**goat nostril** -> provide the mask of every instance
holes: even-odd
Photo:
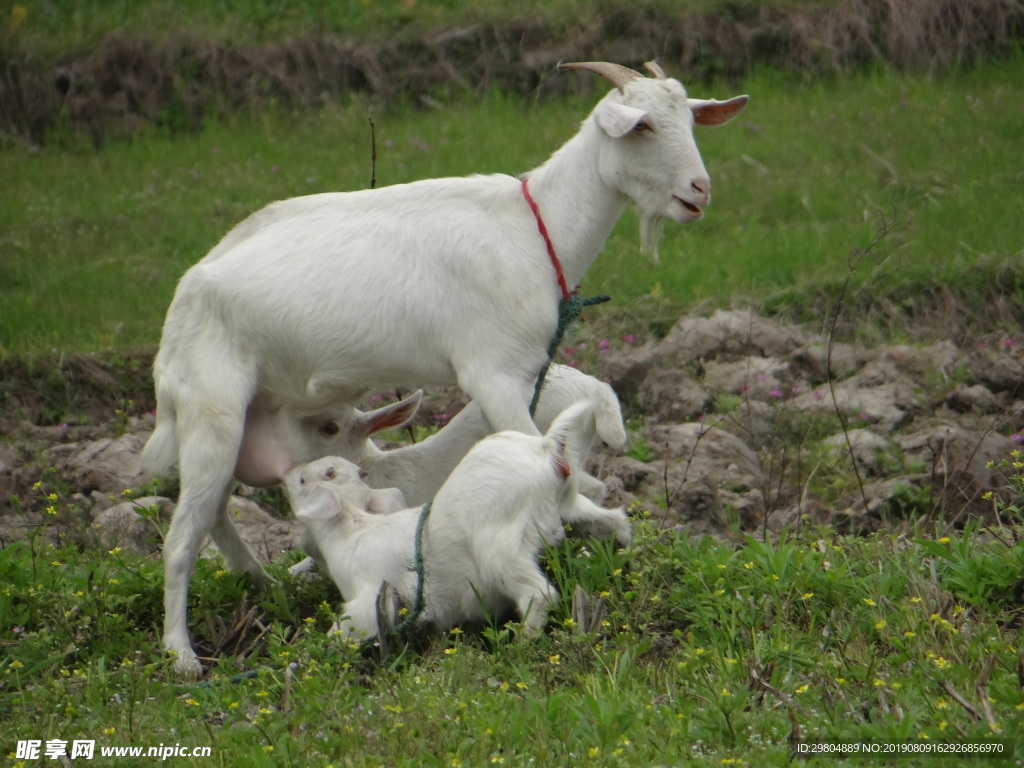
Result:
[[[703,195],[708,195],[710,188],[710,182],[705,180],[695,181],[691,183],[691,189],[698,194]]]

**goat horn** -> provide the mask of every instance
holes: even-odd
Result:
[[[666,75],[660,66],[654,61],[649,61],[644,63],[644,67],[653,75],[658,79],[667,79]]]
[[[624,86],[631,81],[643,76],[634,70],[618,64],[603,62],[563,62],[558,64],[558,70],[575,69],[588,70],[605,78],[617,87],[620,91],[624,91]]]

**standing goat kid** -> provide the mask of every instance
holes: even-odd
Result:
[[[542,217],[568,286],[576,285],[599,252],[630,199],[638,206],[645,249],[654,251],[660,222],[667,217],[683,224],[698,220],[710,199],[710,182],[694,140],[692,126],[724,124],[745,107],[745,95],[723,102],[690,99],[682,85],[650,64],[653,79],[609,63],[576,63],[562,68],[588,69],[610,80],[617,87],[601,100],[573,138],[522,181],[503,175],[428,180],[365,191],[311,195],[273,203],[242,222],[182,278],[169,309],[153,371],[158,403],[156,428],[142,455],[145,471],[159,475],[178,460],[182,493],[165,544],[165,605],[164,648],[175,653],[178,672],[197,676],[202,668],[190,644],[186,614],[188,581],[205,534],[211,533],[230,569],[266,579],[263,568],[233,528],[225,507],[234,476],[267,478],[267,467],[252,465],[264,434],[280,413],[296,422],[394,386],[457,384],[477,403],[493,429],[539,434],[528,413],[531,390],[556,327],[561,288],[538,227]],[[526,182],[540,213],[535,215],[526,197]],[[284,455],[277,459],[296,463],[305,457]]]

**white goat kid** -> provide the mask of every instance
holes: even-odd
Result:
[[[158,475],[178,460],[182,491],[165,544],[165,649],[176,653],[178,671],[192,676],[202,671],[189,640],[186,611],[188,582],[204,536],[210,532],[230,567],[265,579],[265,571],[234,530],[224,507],[235,473],[265,478],[301,459],[285,452],[267,465],[249,466],[267,422],[294,421],[360,402],[368,393],[400,385],[457,384],[476,402],[493,428],[539,434],[528,413],[531,386],[543,364],[556,325],[560,287],[520,181],[504,175],[429,180],[359,192],[319,194],[273,203],[242,222],[182,278],[167,315],[154,372],[158,405],[156,429],[143,454],[145,470]],[[693,138],[693,124],[717,125],[734,117],[746,104],[745,96],[722,102],[689,99],[682,85],[653,67],[654,79],[606,62],[563,65],[595,71],[618,86],[600,101],[577,133],[542,166],[526,175],[569,286],[577,283],[598,254],[629,199],[639,208],[644,246],[653,251],[660,221],[667,217],[684,224],[699,219],[710,198],[710,182]]]
[[[421,442],[385,451],[375,445],[369,438],[382,429],[400,426],[413,417],[421,402],[422,390],[400,401],[365,413],[354,408],[347,426],[341,421],[308,423],[302,426],[317,435],[332,433],[337,446],[346,448],[343,454],[361,467],[360,475],[371,489],[394,489],[410,505],[420,505],[433,498],[458,463],[475,444],[493,432],[478,405],[472,401],[442,429]],[[550,365],[533,420],[545,432],[565,408],[580,400],[591,400],[594,404],[594,418],[580,425],[578,438],[580,455],[586,459],[598,437],[615,450],[624,447],[627,438],[618,399],[610,385],[568,366]],[[601,538],[615,537],[625,547],[631,542],[628,523],[616,517],[596,517],[581,521],[573,530],[580,535]],[[581,469],[576,472],[579,493],[598,504],[608,493],[604,483]],[[313,559],[308,558],[290,568],[292,575],[307,572],[313,565]],[[265,442],[279,442],[283,434]]]
[[[418,625],[429,631],[440,631],[515,609],[529,632],[543,627],[548,609],[557,594],[536,562],[545,545],[558,543],[564,536],[563,524],[591,516],[627,521],[622,509],[581,508],[576,481],[587,422],[593,422],[593,404],[582,400],[559,416],[543,438],[510,431],[490,435],[471,449],[437,493],[423,531],[422,556],[425,564],[424,609]],[[420,506],[381,516],[367,509],[380,500],[360,479],[357,467],[341,458],[329,457],[292,469],[286,476],[286,488],[296,516],[304,529],[303,544],[336,584],[345,599],[343,620],[333,628],[349,639],[368,640],[377,636],[377,598],[385,581],[393,586],[404,603],[411,605],[415,600],[414,539]]]

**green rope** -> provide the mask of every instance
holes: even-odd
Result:
[[[548,350],[548,358],[539,374],[529,410],[531,418],[535,413],[550,365],[569,327],[580,315],[585,307],[596,305],[610,300],[610,296],[602,295],[584,299],[580,295],[578,289],[559,302],[559,317],[557,327]],[[417,584],[414,604],[408,616],[394,630],[395,634],[407,635],[419,619],[424,610],[425,564],[422,549],[423,531],[432,506],[432,499],[422,507],[417,524],[414,540],[414,560],[413,567],[417,576]]]
[[[424,609],[425,563],[422,550],[423,529],[432,507],[433,499],[422,506],[414,536],[414,569],[417,575],[417,587],[413,606],[408,616],[393,630],[396,634],[405,635],[411,630],[422,614]]]
[[[559,302],[559,317],[557,327],[548,350],[548,357],[539,374],[529,409],[532,418],[535,413],[550,365],[569,327],[580,315],[585,307],[596,305],[611,300],[609,295],[601,295],[584,299],[577,289]]]

